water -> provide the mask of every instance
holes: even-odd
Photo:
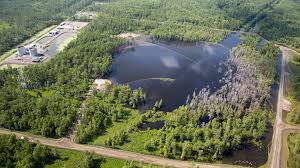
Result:
[[[113,67],[112,80],[119,84],[128,84],[133,88],[142,87],[147,95],[147,106],[152,106],[156,100],[163,99],[163,110],[170,111],[184,104],[188,95],[192,95],[194,91],[197,92],[208,85],[213,89],[217,89],[221,86],[218,81],[222,78],[226,68],[222,63],[227,59],[231,48],[239,44],[239,34],[233,33],[217,44],[199,43],[165,42],[156,42],[154,43],[142,41],[136,41],[135,49],[122,54],[116,55],[113,62]]]
[[[114,56],[113,65],[113,71],[111,79],[115,82],[121,84],[128,84],[133,88],[142,87],[147,94],[147,105],[143,108],[150,108],[156,100],[163,99],[164,103],[163,110],[170,111],[185,103],[187,95],[192,95],[195,90],[196,94],[200,89],[209,85],[212,90],[217,89],[221,86],[218,81],[222,78],[226,69],[222,64],[228,57],[230,53],[230,49],[238,45],[240,41],[238,33],[232,33],[223,40],[216,44],[198,43],[166,42],[155,42],[153,43],[141,41],[137,41],[136,45],[134,50],[123,53]],[[272,136],[272,126],[269,125],[267,134],[263,140],[262,148],[258,148],[254,146],[242,146],[237,150],[231,153],[227,153],[221,162],[225,163],[256,167],[260,166],[266,163],[268,154],[268,148],[270,144]],[[275,112],[276,110],[278,84],[276,83],[272,86],[270,102]],[[162,127],[162,122],[158,123],[146,123],[140,128],[141,130],[150,129],[158,129]],[[279,55],[276,67],[277,75],[280,71],[281,55]],[[262,40],[257,46],[258,51],[266,41]]]

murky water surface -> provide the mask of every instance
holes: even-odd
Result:
[[[223,74],[226,70],[222,63],[228,58],[230,49],[239,44],[239,34],[232,34],[217,44],[197,43],[165,42],[154,42],[136,41],[135,49],[122,54],[116,55],[113,64],[113,69],[112,78],[116,83],[123,84],[129,84],[132,88],[141,87],[146,91],[149,105],[152,105],[156,100],[163,99],[164,104],[163,109],[166,111],[170,111],[184,104],[188,95],[198,91],[208,85],[213,89],[216,89],[220,87],[219,81],[223,76]]]
[[[222,62],[226,61],[230,53],[230,49],[238,45],[240,41],[238,33],[233,33],[217,44],[197,43],[167,42],[146,42],[141,40],[137,40],[134,49],[114,56],[113,65],[113,70],[111,78],[116,84],[128,84],[133,88],[142,87],[147,94],[147,105],[143,108],[150,108],[158,99],[163,99],[163,111],[169,111],[175,109],[181,105],[185,104],[188,95],[192,95],[195,90],[196,92],[209,85],[212,90],[217,89],[222,85],[218,82],[223,76],[226,70]],[[272,136],[272,127],[270,126],[269,130],[263,142],[263,147],[259,149],[253,146],[244,146],[232,153],[228,153],[223,159],[222,163],[235,164],[254,167],[262,166],[267,161],[268,149]],[[271,97],[270,101],[273,106],[273,110],[276,111],[277,94],[278,86],[274,84],[271,90]],[[163,123],[146,123],[139,129],[159,129]],[[280,55],[279,57],[276,70],[280,71]],[[257,46],[258,51],[265,41],[262,40]]]

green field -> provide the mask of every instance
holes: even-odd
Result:
[[[64,167],[69,168],[78,167],[82,167],[79,165],[83,165],[84,159],[86,154],[83,152],[74,151],[70,150],[60,149],[55,149],[59,152],[60,158],[49,165],[46,165],[45,168],[60,168]],[[112,168],[121,167],[126,164],[124,163],[127,161],[110,158],[102,157],[97,155],[96,157],[95,155],[96,160],[98,160],[98,166],[96,167],[107,168]]]
[[[145,151],[144,144],[150,139],[155,136],[157,136],[158,130],[152,129],[154,130],[142,130],[144,131],[135,128],[135,129],[131,131],[128,135],[128,141],[122,145],[118,145],[114,146],[114,148],[118,148],[124,150],[139,152],[150,154],[159,154],[157,151],[153,153],[146,150]],[[114,122],[112,127],[108,128],[104,134],[100,136],[97,137],[90,142],[90,144],[95,145],[106,146],[106,145],[105,141],[109,138],[110,138],[114,137],[116,133],[123,130],[126,131],[131,129],[132,128],[131,124],[139,120],[140,116],[141,115],[136,112],[132,112],[132,113],[129,117],[118,122]]]

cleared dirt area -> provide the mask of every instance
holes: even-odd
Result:
[[[117,37],[121,38],[130,39],[135,39],[142,36],[140,35],[142,34],[135,33],[131,33],[127,32],[129,33],[122,33],[117,36]]]
[[[108,86],[112,84],[113,83],[109,80],[105,79],[95,79],[94,84],[93,82],[94,87],[96,90],[97,91],[101,91],[105,90]]]

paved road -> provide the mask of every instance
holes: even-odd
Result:
[[[131,152],[120,150],[102,147],[98,147],[94,146],[77,144],[72,142],[71,140],[66,138],[58,139],[59,140],[55,139],[46,138],[34,135],[25,134],[20,132],[15,132],[3,129],[0,129],[0,134],[14,134],[19,138],[24,137],[28,138],[31,142],[43,144],[49,146],[60,148],[75,150],[80,151],[93,151],[97,154],[104,156],[110,157],[127,160],[131,160],[146,163],[157,165],[168,166],[170,166],[178,168],[192,168],[190,167],[199,168],[231,168],[236,166],[231,165],[215,164],[199,163],[187,161],[184,161],[168,159],[150,155],[146,155],[138,153]]]
[[[280,50],[282,51],[281,74],[280,83],[278,94],[277,110],[276,119],[274,125],[274,130],[272,144],[270,155],[269,166],[271,168],[282,168],[281,165],[281,156],[283,140],[283,132],[288,130],[295,131],[300,131],[300,127],[291,125],[288,124],[283,121],[283,108],[287,100],[285,100],[283,94],[286,72],[286,67],[288,63],[288,59],[289,55],[293,50],[290,49],[286,47],[280,46]]]

